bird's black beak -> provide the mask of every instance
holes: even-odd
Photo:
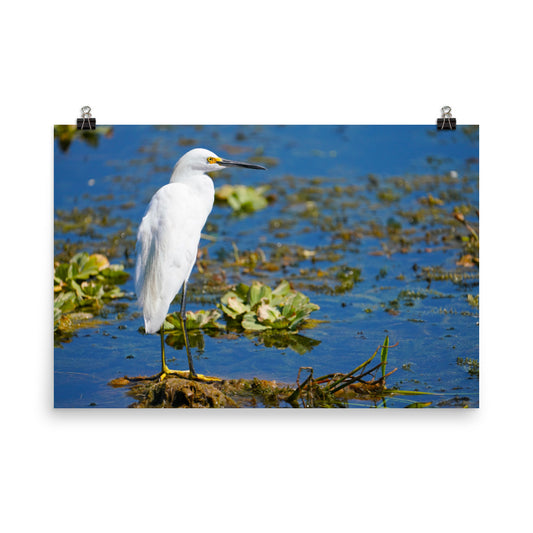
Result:
[[[252,169],[268,170],[264,167],[259,165],[243,162],[234,161],[225,159],[220,159],[217,163],[222,166],[228,167],[230,166],[247,168]]]

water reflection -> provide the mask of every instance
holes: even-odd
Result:
[[[288,348],[297,353],[303,355],[312,350],[322,342],[320,341],[300,334],[284,332],[279,330],[274,331],[236,333],[213,329],[193,329],[188,331],[188,335],[191,348],[196,349],[202,355],[205,350],[205,335],[211,338],[220,338],[235,339],[242,335],[253,342],[257,346],[263,346],[269,348],[287,349]],[[176,330],[167,334],[165,342],[168,346],[181,350],[185,348],[184,336],[181,331]]]

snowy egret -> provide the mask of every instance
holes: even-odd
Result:
[[[186,327],[186,296],[187,282],[195,263],[202,229],[212,208],[214,200],[214,183],[207,173],[230,167],[239,167],[266,170],[263,166],[223,159],[207,149],[197,148],[191,150],[181,157],[175,166],[169,183],[158,190],[151,199],[138,231],[136,251],[135,290],[143,313],[146,333],[156,333],[159,329],[161,341],[161,379],[170,373],[185,376],[186,372],[171,370],[166,366],[164,348],[164,329],[163,324],[171,303],[175,296],[182,290],[180,314],[180,320],[187,354],[189,369],[188,378],[201,378],[194,370]]]

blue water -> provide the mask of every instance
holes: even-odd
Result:
[[[111,138],[101,138],[97,149],[75,140],[66,153],[55,147],[55,210],[90,207],[107,208],[115,219],[108,227],[94,228],[102,239],[114,234],[124,241],[111,261],[125,263],[131,274],[135,231],[152,194],[168,180],[176,160],[191,147],[207,147],[223,157],[245,160],[257,154],[276,159],[266,172],[238,169],[226,170],[215,179],[215,185],[228,184],[270,185],[276,200],[264,210],[245,217],[234,217],[227,206],[215,205],[205,231],[218,240],[201,242],[212,258],[231,253],[233,241],[241,252],[261,247],[268,255],[280,245],[310,249],[327,248],[339,243],[335,230],[321,227],[317,220],[301,216],[302,206],[293,197],[315,182],[324,191],[312,198],[321,215],[348,228],[367,228],[370,222],[383,225],[392,219],[408,229],[409,225],[397,212],[420,207],[421,196],[444,194],[450,214],[456,204],[478,206],[478,138],[467,135],[461,128],[454,132],[436,132],[434,126],[162,126],[115,126]],[[433,406],[455,397],[468,397],[468,406],[478,406],[478,379],[456,363],[458,357],[478,359],[478,312],[467,301],[466,294],[479,294],[475,275],[468,285],[442,281],[428,283],[416,275],[426,265],[454,271],[461,250],[444,248],[437,243],[416,244],[404,253],[382,254],[386,239],[364,234],[340,249],[337,262],[301,260],[278,272],[261,272],[261,280],[272,285],[282,278],[290,280],[322,308],[312,316],[325,322],[301,334],[320,342],[303,356],[290,349],[266,348],[259,340],[242,335],[233,338],[213,338],[203,335],[204,350],[195,350],[197,372],[224,377],[258,377],[293,384],[300,366],[313,366],[316,375],[337,371],[349,371],[371,355],[387,335],[396,347],[389,351],[389,369],[399,368],[387,383],[406,389],[431,391],[439,396],[388,399],[387,406],[401,407],[414,399],[433,402]],[[110,308],[95,327],[79,329],[72,340],[55,349],[55,406],[60,407],[126,407],[132,403],[125,390],[108,387],[109,380],[124,375],[155,374],[159,369],[159,338],[138,333],[142,320],[135,312],[132,278],[122,287],[129,297],[122,301],[129,304],[127,311]],[[302,272],[328,268],[334,264],[360,268],[363,280],[346,294],[332,295],[306,288],[309,281]],[[396,176],[411,184],[424,175],[448,176],[450,171],[458,172],[459,179],[404,194],[399,202],[382,202],[368,186],[370,174],[383,186]],[[99,239],[73,233],[56,235],[56,252],[60,251],[64,240],[83,241],[86,250],[95,252]],[[402,290],[423,291],[426,297],[413,299],[410,306],[400,300],[396,315],[386,311]],[[167,354],[175,368],[186,368],[185,352],[168,347]],[[352,196],[326,198],[335,187],[359,186]],[[292,227],[277,233],[268,224],[274,219],[292,220]],[[251,282],[256,276],[228,269],[229,280]],[[190,286],[201,286],[201,276],[196,268]],[[192,299],[188,309],[213,308]],[[371,403],[353,401],[351,407],[369,407]]]

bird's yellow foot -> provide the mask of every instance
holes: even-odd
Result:
[[[189,379],[197,381],[205,382],[209,382],[222,381],[220,378],[212,376],[207,376],[200,374],[191,375],[190,371],[173,370],[166,367],[159,375],[159,381],[163,381],[166,377],[171,376],[177,376],[185,379]]]

